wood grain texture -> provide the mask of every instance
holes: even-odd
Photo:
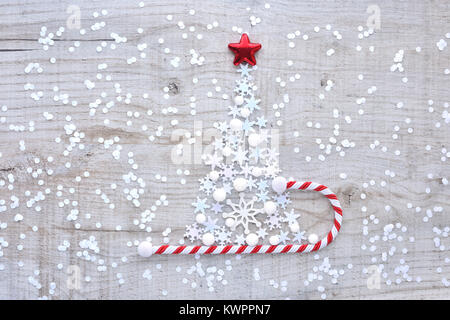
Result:
[[[6,211],[0,212],[0,222],[8,225],[0,234],[8,244],[0,258],[0,299],[29,299],[45,297],[59,299],[319,299],[318,286],[323,286],[328,299],[447,299],[450,291],[441,281],[449,275],[448,249],[435,248],[433,226],[443,229],[450,224],[447,212],[450,206],[449,187],[442,182],[450,173],[442,148],[449,148],[450,128],[441,116],[449,99],[449,48],[439,51],[436,44],[450,29],[450,3],[446,1],[272,1],[270,9],[264,9],[265,1],[146,1],[142,9],[137,1],[4,1],[0,4],[0,105],[7,105],[7,111],[0,111],[6,121],[0,123],[0,179],[6,182],[0,189],[0,199],[5,201]],[[198,180],[209,171],[203,164],[175,165],[169,155],[176,144],[170,137],[175,128],[184,128],[193,133],[194,121],[202,121],[203,128],[212,128],[215,121],[226,121],[228,102],[221,98],[223,93],[231,95],[238,75],[226,45],[240,38],[233,25],[250,33],[251,40],[262,44],[263,48],[257,55],[258,69],[253,73],[262,107],[260,111],[280,133],[280,163],[284,176],[325,183],[340,197],[344,210],[344,221],[341,233],[332,245],[316,255],[225,257],[154,257],[142,260],[127,243],[150,236],[156,244],[163,240],[162,232],[169,226],[172,230],[170,238],[174,244],[183,237],[185,226],[194,220],[191,203],[197,198]],[[302,214],[302,227],[319,232],[327,229],[332,220],[326,201],[316,194],[293,194],[293,208]],[[65,26],[70,4],[81,8],[81,27],[87,31],[84,36],[77,30],[66,30],[47,51],[38,41],[42,25],[51,33]],[[140,208],[133,206],[122,191],[127,186],[121,177],[132,171],[146,182]],[[334,147],[324,162],[317,159],[323,153],[316,139],[327,145],[337,123],[339,127],[338,145],[344,138],[356,143],[341,157]],[[214,279],[214,290],[209,292],[205,277],[187,271],[197,263],[224,269],[225,286]],[[366,28],[367,6],[377,4],[381,11],[381,28],[371,36],[358,39],[358,25]],[[166,195],[170,205],[158,207],[148,235],[132,222],[157,201],[162,193]],[[371,251],[370,237],[383,236],[384,225],[401,223],[408,231],[395,230],[404,240],[375,241],[376,249]],[[76,253],[83,251],[78,242],[95,236],[99,249],[96,262],[82,260]],[[64,151],[70,140],[63,127],[70,123],[85,134],[82,150],[75,146],[65,157]],[[380,289],[368,289],[366,268],[383,263],[387,278],[382,277]],[[346,272],[332,285],[330,275],[315,270],[327,256],[332,267]],[[79,266],[82,278],[80,289],[69,289],[67,269],[70,265]],[[394,55],[404,49],[403,73],[390,71]],[[395,284],[402,258],[413,280]],[[204,66],[190,65],[190,48],[205,56]],[[47,188],[52,191],[29,209],[26,202]],[[289,101],[276,118],[272,105],[282,103],[284,94],[289,94]],[[65,218],[74,208],[79,211],[78,228]],[[293,49],[289,48],[287,34],[301,31]],[[99,137],[120,140],[108,149],[98,142]],[[128,39],[113,50],[112,32]],[[56,85],[60,94],[68,94],[69,104],[54,100]],[[89,105],[98,99],[102,100],[94,117],[89,115]],[[394,245],[398,251],[384,263],[380,257]],[[105,193],[116,208],[111,209],[96,192],[97,188]],[[39,63],[43,71],[23,72],[29,63]],[[309,273],[321,274],[323,278],[305,286]],[[442,212],[434,212],[429,222],[422,222],[426,212],[442,206]],[[189,98],[196,96],[196,116],[190,115]],[[155,133],[158,126],[163,126],[162,135],[150,143],[148,136]],[[138,44],[147,43],[146,58],[139,58]],[[117,162],[111,154],[118,144],[122,146],[121,157]],[[177,115],[163,115],[162,108],[178,107]],[[127,156],[131,151],[139,169],[132,170]],[[272,279],[279,283],[287,281],[286,291],[269,284]],[[90,27],[101,20],[107,23],[102,29],[93,32]],[[20,199],[20,207],[10,208],[12,195]],[[65,239],[71,243],[66,252],[57,251]],[[29,95],[40,90],[45,94],[37,102]],[[262,18],[260,24],[250,26],[250,15]],[[116,104],[104,115],[102,109],[109,100]],[[27,168],[45,171],[34,179]],[[89,91],[84,83],[87,78],[95,83],[96,87]],[[369,235],[362,234],[364,219],[368,219]],[[170,62],[175,56],[181,59],[179,67],[173,67]],[[8,174],[14,177],[13,190],[8,189]],[[333,80],[334,86],[329,92],[325,90],[327,80]],[[127,117],[128,111],[141,113],[138,119]],[[177,169],[190,170],[190,176],[178,175]],[[307,127],[307,121],[321,124],[319,129]],[[146,269],[151,270],[152,280],[142,278]],[[207,23],[219,22],[219,27],[208,30]],[[155,178],[157,174],[168,177],[166,184]],[[169,99],[164,99],[164,87],[170,87]],[[260,280],[254,280],[254,268],[259,268]],[[286,88],[279,86],[276,77],[287,82]],[[76,41],[80,44],[73,53],[68,50]],[[177,22],[182,20],[187,28],[180,31]],[[336,29],[343,36],[341,41],[332,34]],[[302,76],[298,81],[289,81],[297,72]],[[28,132],[29,121],[34,121],[34,132]],[[44,117],[46,111],[55,118],[48,122]],[[25,218],[20,222],[13,221],[17,213]],[[333,108],[339,109],[339,118],[333,118]],[[331,57],[325,54],[330,47],[336,51]],[[102,62],[108,65],[107,70],[97,70]],[[17,132],[11,126],[24,126],[25,130]],[[377,225],[370,221],[371,214],[380,221]],[[137,57],[137,63],[127,64],[130,57]],[[34,286],[28,277],[36,279],[41,286]],[[107,45],[101,52],[95,51],[103,42]],[[361,97],[367,98],[361,106],[355,102]],[[373,151],[370,146],[375,140],[380,143]],[[169,121],[174,119],[180,120],[174,128]],[[430,98],[435,112],[428,112]],[[448,239],[442,238],[442,245],[450,246]],[[36,87],[32,90],[24,90],[29,83]],[[125,103],[126,94],[131,94],[130,103]],[[182,177],[187,180],[186,186],[179,183]],[[340,173],[347,173],[347,179],[339,178]],[[107,266],[106,271],[98,271],[101,265]],[[396,108],[398,102],[404,102],[403,108]],[[27,148],[20,151],[20,140]],[[121,92],[116,91],[115,84],[120,84]],[[58,205],[67,198],[64,208]],[[376,92],[367,93],[375,85]],[[225,270],[229,262],[233,270]]]

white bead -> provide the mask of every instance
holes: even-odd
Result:
[[[211,233],[205,233],[204,235],[203,233],[202,240],[203,244],[207,246],[211,246],[215,241],[214,235]]]
[[[206,216],[204,214],[200,213],[196,215],[196,222],[200,224],[203,224],[206,220]]]
[[[258,167],[254,167],[252,170],[252,175],[256,177],[260,177],[262,174],[262,169]]]
[[[209,178],[213,181],[217,181],[219,178],[219,173],[216,171],[214,170],[209,173]]]
[[[223,156],[228,157],[231,155],[232,151],[230,147],[229,146],[225,146],[222,150],[222,152]]]
[[[255,147],[261,142],[261,138],[259,134],[253,133],[251,134],[250,134],[248,138],[248,142],[250,146]]]
[[[220,202],[224,201],[226,198],[226,193],[225,189],[221,188],[217,188],[213,193],[213,197],[215,201]]]
[[[243,124],[241,120],[236,118],[235,118],[230,121],[230,128],[234,131],[241,131],[242,129]]]
[[[266,201],[264,205],[264,209],[265,213],[270,214],[268,215],[275,213],[277,208],[275,203],[271,201]]]
[[[152,245],[150,242],[146,241],[143,241],[139,244],[138,249],[138,254],[143,257],[148,257],[152,255]]]
[[[319,240],[318,235],[313,233],[308,236],[308,241],[312,244],[314,244],[318,242]]]
[[[230,228],[234,227],[235,223],[235,220],[232,218],[227,218],[225,221],[225,225]]]
[[[249,233],[246,237],[246,241],[248,245],[253,246],[257,245],[259,239],[257,235],[254,233]]]
[[[292,233],[296,233],[299,232],[300,228],[298,223],[296,222],[291,224],[290,223],[289,227]]]
[[[287,180],[283,177],[279,176],[279,177],[274,178],[272,182],[272,189],[279,194],[283,193],[286,189],[287,187]]]
[[[233,182],[233,186],[236,191],[241,192],[245,190],[247,186],[248,182],[247,181],[245,178],[236,178]]]
[[[274,235],[269,238],[269,243],[272,245],[278,245],[280,241],[279,237],[278,235]]]
[[[239,106],[243,104],[244,103],[244,99],[243,96],[239,95],[235,97],[234,100],[235,104]]]
[[[241,115],[242,117],[247,118],[250,114],[250,110],[247,108],[242,108],[240,114],[241,112]]]

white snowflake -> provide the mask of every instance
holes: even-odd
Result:
[[[266,221],[265,219],[265,223],[269,228],[271,230],[279,228],[281,228],[281,223],[283,220],[283,219],[279,214],[277,211],[276,213],[269,215],[268,214]]]
[[[215,238],[216,242],[220,245],[224,245],[231,242],[231,238],[232,232],[228,230],[227,230],[225,226],[223,226],[215,230]]]
[[[234,230],[239,226],[242,225],[244,229],[244,233],[247,234],[250,232],[249,228],[249,224],[253,224],[257,227],[261,227],[261,222],[256,219],[256,216],[264,211],[263,208],[255,208],[254,205],[257,198],[253,197],[249,202],[245,201],[243,194],[240,194],[240,198],[238,204],[233,203],[229,198],[227,204],[234,210],[228,213],[224,212],[223,215],[223,219],[232,218],[236,221],[231,229]]]
[[[201,227],[196,223],[194,223],[194,224],[186,226],[186,231],[184,235],[184,237],[189,239],[192,242],[199,239],[203,231]]]

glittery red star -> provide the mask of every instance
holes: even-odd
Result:
[[[256,60],[254,54],[261,48],[261,44],[257,43],[250,43],[248,35],[244,33],[241,37],[240,43],[230,43],[227,47],[235,53],[234,65],[238,65],[243,62],[246,62],[253,66],[256,64]]]

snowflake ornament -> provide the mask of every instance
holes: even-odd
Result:
[[[259,214],[261,214],[264,212],[263,208],[255,208],[256,197],[253,197],[250,201],[246,201],[243,194],[239,194],[239,203],[234,203],[230,200],[227,201],[227,203],[232,209],[232,211],[228,213],[225,212],[221,215],[226,219],[233,219],[232,224],[230,221],[231,230],[235,231],[237,227],[242,226],[244,229],[244,233],[247,234],[250,232],[249,225],[254,225],[257,227],[261,227],[261,222],[255,217]]]
[[[201,235],[203,232],[202,228],[196,223],[194,223],[194,224],[186,226],[186,231],[184,235],[184,237],[189,239],[192,242],[200,239]]]

